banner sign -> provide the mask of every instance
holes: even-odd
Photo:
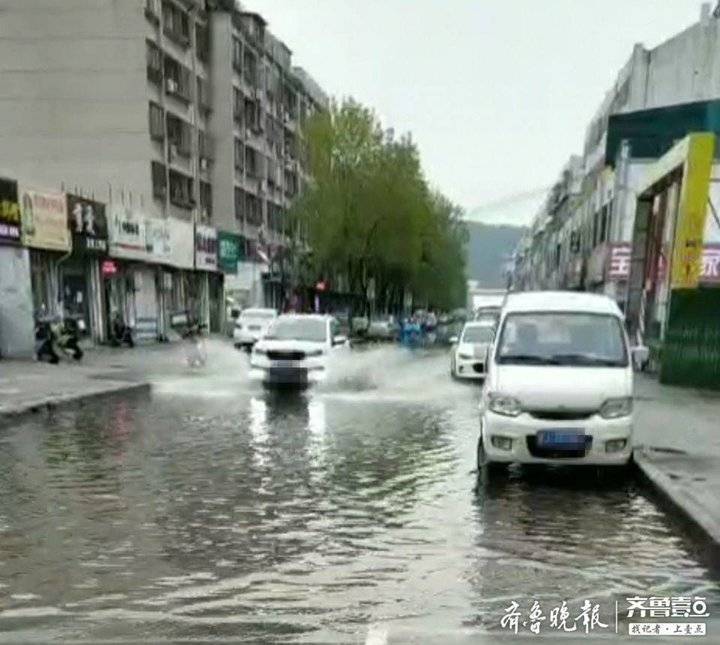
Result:
[[[229,232],[218,231],[218,268],[225,273],[232,274],[237,274],[238,264],[241,258],[240,251],[240,244],[241,240],[240,236]]]
[[[715,135],[708,133],[695,133],[690,135],[678,210],[671,271],[671,289],[692,289],[698,286],[702,264],[703,244],[710,181],[714,155]]]
[[[0,244],[20,244],[21,240],[21,221],[20,210],[18,202],[18,193],[17,182],[11,180],[0,178]]]
[[[170,263],[172,258],[172,251],[169,221],[157,218],[146,218],[145,223],[146,244],[147,252],[149,256],[148,260],[158,263]]]
[[[211,271],[217,271],[218,241],[218,237],[217,230],[212,227],[201,225],[197,225],[195,231],[195,265],[196,269]]]
[[[701,257],[697,271],[700,283],[708,285],[720,285],[720,243],[704,244]],[[631,250],[630,244],[616,244],[611,246],[611,250],[608,259],[607,275],[609,280],[615,280],[620,281],[628,279],[630,270]],[[662,254],[658,258],[657,277],[660,281],[666,276],[667,264]]]
[[[82,253],[99,255],[108,253],[108,230],[104,204],[93,200],[87,199],[67,193],[67,200],[68,222],[73,241],[73,250],[78,253]]]
[[[65,193],[43,192],[25,188],[21,193],[22,240],[24,245],[33,248],[68,252],[71,248],[71,236],[67,221],[67,207]]]
[[[114,257],[139,260],[149,260],[149,255],[146,243],[145,218],[140,214],[120,204],[112,204],[108,224],[110,254]]]

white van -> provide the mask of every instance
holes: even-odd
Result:
[[[494,466],[516,462],[526,464],[545,463],[562,464],[623,465],[628,463],[632,455],[633,361],[621,311],[613,300],[601,295],[569,292],[529,292],[510,295],[503,310],[490,358],[480,406],[481,429],[477,449],[478,470],[489,470]]]

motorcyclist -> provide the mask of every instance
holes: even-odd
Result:
[[[110,343],[114,346],[119,346],[126,343],[129,347],[134,347],[134,341],[132,335],[132,329],[127,325],[125,323],[120,312],[116,311],[113,315],[111,327],[111,332]]]

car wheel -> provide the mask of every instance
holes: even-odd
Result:
[[[478,439],[477,448],[477,471],[479,476],[490,476],[502,473],[506,470],[508,464],[499,462],[493,462],[488,460],[486,452],[484,448],[482,433],[481,433]]]

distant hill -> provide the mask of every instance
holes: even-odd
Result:
[[[492,225],[475,222],[466,222],[469,235],[469,240],[467,248],[467,277],[478,281],[480,287],[499,288],[506,286],[506,279],[504,273],[504,267],[526,229],[522,227],[506,225]]]

